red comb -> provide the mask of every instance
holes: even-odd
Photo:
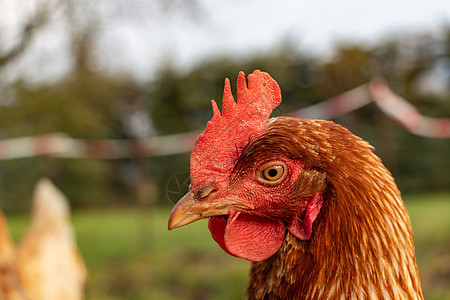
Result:
[[[213,114],[213,118],[209,121],[205,130],[198,138],[191,154],[191,184],[196,185],[197,180],[219,173],[226,173],[229,175],[239,154],[238,152],[240,148],[245,146],[249,141],[263,133],[266,127],[268,119],[273,109],[281,103],[281,92],[279,87],[275,80],[271,78],[269,74],[257,70],[248,76],[248,86],[247,88],[244,72],[240,72],[237,81],[237,103],[235,102],[232,94],[229,80],[225,79],[225,85],[223,97],[222,114],[221,115],[216,102],[212,99]]]

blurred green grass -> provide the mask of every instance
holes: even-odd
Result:
[[[166,208],[111,210],[76,212],[73,216],[73,221],[77,235],[78,243],[90,273],[89,284],[87,288],[87,299],[102,300],[128,299],[132,300],[157,299],[245,299],[245,293],[248,282],[249,262],[232,257],[222,251],[212,239],[207,228],[206,221],[200,221],[171,232],[167,231],[167,220],[170,210]],[[408,195],[404,198],[412,223],[415,234],[416,254],[425,297],[430,300],[450,299],[450,194],[438,194]],[[29,216],[13,216],[8,218],[11,231],[16,240],[22,235],[28,225]]]

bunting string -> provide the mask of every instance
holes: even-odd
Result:
[[[194,143],[201,131],[193,131],[191,132],[137,139],[104,139],[90,140],[73,138],[61,133],[30,137],[25,137],[0,140],[0,160],[8,160],[39,156],[50,156],[60,158],[122,159],[129,158],[162,156],[190,152]],[[382,80],[376,79],[364,84],[342,94],[311,106],[297,110],[288,114],[293,117],[317,119],[333,119],[360,108],[374,102],[386,115],[394,120],[409,132],[420,136],[432,138],[450,138],[450,118],[434,118],[423,116],[416,107],[395,93]]]

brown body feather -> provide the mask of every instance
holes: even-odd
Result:
[[[278,252],[270,258],[252,264],[250,285],[248,289],[249,299],[423,299],[415,258],[410,221],[396,185],[390,173],[383,165],[378,157],[373,154],[371,146],[342,127],[331,122],[280,117],[269,121],[267,131],[244,148],[235,167],[234,173],[245,172],[245,168],[265,159],[276,156],[285,156],[300,160],[305,166],[303,173],[300,177],[296,191],[300,197],[309,197],[319,190],[323,192],[324,204],[313,226],[312,237],[306,241],[301,241],[288,232],[282,245]]]

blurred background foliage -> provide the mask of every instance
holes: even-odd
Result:
[[[424,81],[450,63],[450,26],[446,40],[437,40],[429,36],[408,36],[401,40],[388,40],[370,47],[359,45],[341,45],[331,59],[324,61],[314,55],[299,52],[287,43],[274,52],[254,57],[234,59],[230,57],[223,57],[204,62],[187,72],[179,72],[169,62],[161,68],[153,81],[138,82],[123,74],[110,74],[93,69],[86,61],[80,60],[69,75],[55,82],[35,86],[19,80],[4,88],[10,97],[7,101],[3,100],[0,111],[0,139],[60,132],[75,138],[122,138],[133,137],[127,131],[123,112],[129,103],[135,104],[147,119],[146,134],[163,135],[204,128],[211,115],[210,99],[221,100],[224,77],[229,77],[234,85],[239,70],[250,73],[255,69],[267,70],[278,82],[282,89],[283,103],[273,114],[280,115],[333,97],[368,81],[376,76],[384,77],[392,88],[420,110],[424,114],[431,117],[450,117],[450,97],[448,90],[440,91],[427,90]],[[47,176],[54,180],[67,194],[74,207],[97,207],[107,205],[137,205],[140,201],[136,195],[136,186],[127,177],[144,177],[154,199],[148,200],[161,204],[170,204],[165,197],[167,184],[170,178],[179,172],[188,170],[188,154],[125,161],[73,160],[42,157],[0,162],[0,178],[1,208],[7,211],[16,211],[29,207],[24,201],[30,193],[32,185],[39,176]],[[415,136],[400,127],[371,104],[363,108],[340,117],[335,120],[374,145],[377,153],[394,174],[403,193],[446,190],[450,187],[449,163],[450,143],[445,139],[432,139]]]
[[[114,72],[99,67],[95,59],[99,51],[95,43],[105,18],[104,11],[93,5],[83,6],[84,1],[61,0],[42,2],[18,32],[19,40],[13,45],[0,47],[0,76],[11,68],[23,54],[32,40],[58,14],[66,23],[70,49],[70,71],[55,79],[34,82],[18,76],[11,82],[3,82],[0,87],[0,139],[60,132],[75,138],[92,139],[113,138],[117,139],[177,133],[204,128],[211,115],[210,99],[221,101],[224,78],[229,77],[233,87],[239,71],[250,73],[255,69],[267,71],[276,79],[282,89],[283,103],[273,114],[280,115],[314,104],[347,91],[376,77],[383,77],[393,90],[405,98],[425,115],[432,117],[450,117],[450,26],[443,27],[446,34],[439,36],[421,33],[387,38],[371,44],[343,43],[338,45],[330,57],[324,58],[296,47],[294,40],[288,38],[272,51],[251,56],[222,56],[200,62],[191,69],[182,71],[167,58],[151,80],[139,80],[124,72]],[[21,211],[29,207],[28,199],[34,182],[41,176],[49,176],[67,194],[74,208],[158,204],[171,204],[166,197],[168,181],[176,174],[189,171],[189,154],[111,161],[84,159],[73,160],[41,157],[0,162],[0,208],[6,212]],[[375,145],[377,153],[393,173],[403,193],[442,191],[450,189],[449,139],[431,139],[412,135],[383,114],[375,105],[371,104],[334,120]],[[157,13],[164,14],[183,5],[189,6],[188,14],[193,16],[198,9],[195,1],[189,4],[182,4],[177,1],[154,1]],[[138,6],[129,4],[128,14],[138,14]],[[124,9],[118,4],[110,5],[117,10]]]

